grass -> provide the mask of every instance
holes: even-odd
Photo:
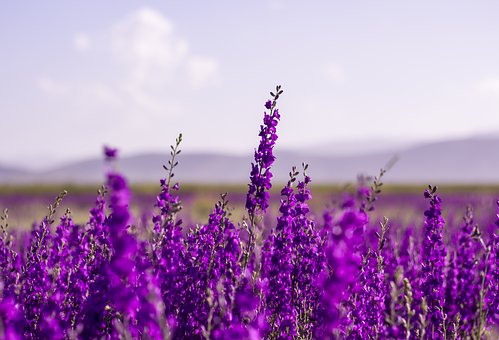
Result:
[[[59,209],[59,214],[64,212],[66,207],[72,211],[75,222],[84,223],[88,218],[88,211],[93,205],[99,185],[95,184],[89,185],[59,184],[19,185],[9,184],[0,186],[0,209],[9,208],[11,225],[17,227],[28,228],[33,222],[38,221],[46,214],[47,207],[58,193],[64,190],[68,190],[68,195],[62,203],[63,209]],[[188,216],[182,216],[187,223],[205,223],[221,193],[229,193],[228,198],[234,220],[241,220],[244,214],[244,203],[247,185],[243,184],[203,184],[189,183],[180,185],[180,193],[184,207],[183,214],[188,212]],[[407,223],[420,217],[420,209],[411,205],[414,199],[408,202],[392,198],[407,196],[421,198],[421,203],[425,204],[422,194],[427,185],[417,184],[386,184],[382,188],[379,204],[386,200],[391,203],[373,213],[374,218],[381,218],[381,214],[391,217],[401,217]],[[314,198],[311,203],[311,208],[321,215],[324,208],[334,206],[341,201],[342,193],[355,191],[355,184],[313,184],[311,192]],[[133,198],[132,207],[135,216],[139,216],[144,212],[150,212],[156,196],[160,192],[159,184],[148,183],[132,185]],[[445,199],[445,195],[499,197],[499,184],[483,185],[466,184],[468,185],[444,185],[438,188],[440,193]],[[274,184],[271,193],[272,198],[270,210],[276,213],[278,208],[279,194],[283,184]],[[405,211],[402,217],[400,211]]]
[[[0,195],[25,194],[33,195],[56,194],[66,189],[71,194],[91,194],[96,192],[101,186],[96,184],[0,184]],[[186,193],[222,193],[226,192],[244,194],[247,190],[247,184],[228,184],[206,183],[181,183],[181,192]],[[490,184],[449,184],[439,185],[439,193],[487,193],[489,194],[499,193],[499,183],[492,183]],[[329,184],[319,183],[312,183],[312,191],[318,194],[330,194],[341,193],[347,191],[352,191],[355,187],[355,183],[333,183]],[[410,184],[398,183],[396,184],[385,184],[383,187],[383,193],[421,193],[426,189],[427,185],[423,184]],[[159,192],[159,183],[142,183],[140,184],[132,184],[131,189],[136,194],[155,194]],[[271,192],[278,193],[285,183],[278,183],[273,185]]]

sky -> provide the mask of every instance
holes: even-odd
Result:
[[[126,155],[148,152],[168,152],[178,133],[183,132],[183,152],[216,152],[250,154],[258,142],[258,132],[268,92],[280,83],[284,91],[279,104],[282,118],[278,130],[278,149],[305,148],[323,143],[378,140],[404,142],[452,139],[499,132],[499,1],[298,1],[288,0],[214,1],[58,1],[4,1],[0,5],[0,163],[35,168],[47,168],[68,161],[98,156],[104,144],[116,146]]]

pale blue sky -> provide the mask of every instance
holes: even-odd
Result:
[[[7,1],[0,3],[0,163],[12,163],[43,167],[63,161],[98,155],[104,143],[117,146],[126,154],[148,151],[167,151],[179,131],[184,133],[184,151],[251,153],[258,141],[257,134],[267,93],[276,84],[282,84],[285,92],[281,103],[282,121],[279,127],[279,148],[290,148],[323,142],[365,139],[428,140],[455,138],[499,131],[499,1],[285,1],[114,1]]]

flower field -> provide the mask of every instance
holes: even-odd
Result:
[[[156,199],[131,209],[132,190],[114,162],[118,154],[116,149],[106,147],[104,153],[107,163],[107,181],[99,192],[85,222],[75,222],[70,210],[64,210],[66,192],[62,192],[49,207],[47,214],[39,223],[13,228],[9,226],[8,212],[4,211],[0,225],[0,338],[11,339],[385,339],[492,339],[498,338],[499,312],[499,232],[499,202],[490,194],[478,196],[458,194],[444,196],[432,185],[418,195],[390,194],[383,200],[384,169],[372,180],[360,181],[355,189],[336,197],[335,202],[314,202],[329,197],[323,194],[312,197],[308,165],[290,169],[289,181],[280,188],[279,200],[271,200],[273,151],[278,138],[277,129],[281,116],[277,105],[283,90],[278,86],[266,103],[263,121],[259,131],[260,142],[255,151],[246,193],[234,199],[240,207],[234,214],[231,195],[222,194],[204,221],[199,221],[181,201],[194,199],[182,193],[182,183],[175,183],[175,167],[182,157],[180,150],[182,135],[175,141]],[[144,213],[148,203],[152,214]]]

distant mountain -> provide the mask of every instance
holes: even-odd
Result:
[[[416,141],[403,141],[392,139],[365,139],[367,140],[345,141],[333,141],[325,143],[319,143],[309,146],[297,149],[298,152],[306,152],[320,156],[348,156],[369,154],[381,152],[396,152],[421,144]]]
[[[400,162],[394,168],[393,175],[399,181],[407,181],[412,177],[422,181],[428,182],[434,180],[441,182],[455,182],[484,183],[499,182],[499,138],[473,138],[461,140],[447,141],[424,145],[410,149],[400,153]]]
[[[332,155],[325,153],[318,153],[316,149],[293,151],[276,151],[277,158],[273,171],[276,181],[285,181],[292,165],[300,167],[302,162],[309,163],[309,173],[314,182],[342,182],[355,180],[358,174],[376,175],[394,155],[398,155],[398,161],[386,176],[386,182],[433,183],[499,183],[499,137],[482,137],[431,143],[411,147],[401,148],[396,152],[392,150],[372,152],[365,154],[341,155]],[[182,153],[179,157],[179,164],[175,172],[177,179],[182,182],[234,183],[244,183],[248,181],[252,155],[239,156],[210,153]],[[0,182],[5,183],[51,182],[64,183],[99,183],[104,180],[105,164],[101,159],[89,159],[42,172],[29,172],[11,168],[0,167]],[[143,154],[120,159],[116,165],[133,182],[155,182],[166,175],[162,165],[167,163],[169,154]]]
[[[387,181],[394,182],[431,183],[492,183],[499,182],[499,138],[483,138],[477,139],[471,138],[467,139],[430,143],[405,149],[398,152],[380,152],[363,155],[332,157],[317,157],[311,156],[306,159],[311,166],[310,173],[317,181],[328,181],[328,179],[334,179],[342,181],[350,179],[357,173],[372,174],[377,174],[381,168],[395,156],[399,159],[387,175]]]
[[[24,178],[25,177],[30,173],[20,168],[19,168],[7,166],[0,164],[0,183],[8,183],[14,181],[19,178],[20,179]]]
[[[193,182],[235,182],[244,181],[245,177],[244,174],[249,174],[250,161],[250,157],[243,157],[219,154],[199,153],[192,153],[190,154],[182,152],[179,156],[179,163],[175,170],[175,175],[179,180]],[[117,161],[116,167],[125,173],[129,179],[135,182],[146,182],[159,181],[166,173],[163,167],[169,160],[169,153],[163,154],[145,154],[122,158]],[[47,182],[103,182],[106,168],[103,160],[99,159],[92,159],[85,161],[75,163],[39,174],[40,179]]]

